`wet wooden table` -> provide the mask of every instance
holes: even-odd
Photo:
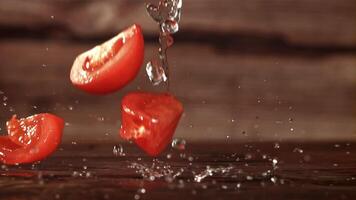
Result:
[[[0,199],[47,199],[172,199],[301,199],[356,199],[356,143],[340,142],[324,143],[260,143],[239,144],[235,143],[203,143],[187,144],[185,150],[169,149],[158,158],[154,159],[146,156],[131,144],[120,145],[108,144],[71,144],[63,145],[51,158],[33,165],[11,166],[1,166],[0,177]],[[115,145],[116,154],[112,153]]]

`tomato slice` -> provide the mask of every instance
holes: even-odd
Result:
[[[170,142],[181,116],[183,112],[183,106],[175,97],[167,93],[157,93],[135,92],[127,95],[123,98],[121,107],[122,113],[122,123],[120,131],[121,137],[127,140],[133,139],[135,143],[147,153],[152,156],[156,156],[161,153]]]
[[[11,141],[18,145],[23,146],[32,144],[38,138],[39,134],[40,131],[38,127],[40,122],[40,117],[37,115],[32,116],[25,119],[22,119],[18,120],[15,115],[6,123],[8,132],[8,136]]]
[[[45,158],[55,151],[61,141],[63,128],[64,128],[64,120],[52,114],[44,113],[43,114],[39,114],[22,119],[17,120],[15,115],[7,122],[8,134],[7,136],[0,136],[0,161],[6,164],[14,164],[29,163],[41,160]]]
[[[143,62],[144,54],[144,42],[142,32],[140,26],[135,24],[125,30],[106,42],[83,53],[76,58],[72,67],[70,75],[71,82],[78,88],[87,92],[95,94],[105,94],[119,90],[130,82],[136,77]]]

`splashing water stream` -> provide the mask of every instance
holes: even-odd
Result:
[[[171,35],[177,33],[179,29],[179,23],[181,16],[182,0],[161,0],[157,6],[150,3],[146,4],[146,10],[153,20],[159,24],[160,33],[159,34],[159,43],[160,45],[158,58],[154,58],[149,61],[146,66],[146,71],[149,78],[153,85],[158,85],[163,82],[167,82],[167,88],[169,91],[169,66],[167,56],[167,49],[173,45],[174,41]]]

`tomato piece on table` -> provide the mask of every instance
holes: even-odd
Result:
[[[143,62],[144,54],[144,40],[140,26],[135,24],[128,28],[111,39],[81,54],[75,60],[70,73],[70,78],[73,85],[80,89],[89,93],[98,94],[105,94],[119,90],[133,80],[137,75]]]
[[[52,114],[42,113],[22,119],[17,119],[15,115],[7,122],[8,136],[0,136],[0,161],[6,164],[14,164],[29,163],[41,160],[45,158],[55,151],[61,141],[64,124],[64,120]]]
[[[167,93],[157,93],[135,92],[127,95],[123,98],[121,107],[122,115],[122,123],[120,131],[121,137],[127,140],[134,140],[136,144],[148,154],[152,156],[156,156],[160,154],[171,141],[174,133],[183,111],[183,106],[175,97]]]

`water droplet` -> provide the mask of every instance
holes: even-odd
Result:
[[[120,144],[113,147],[113,154],[116,156],[126,156],[126,154],[124,152],[123,146]]]
[[[275,185],[277,181],[277,178],[276,177],[272,177],[270,178],[271,182],[273,182]]]
[[[252,155],[250,154],[245,154],[245,160],[249,160],[252,159]]]
[[[304,152],[303,149],[299,148],[294,148],[293,152],[296,152],[302,154]]]
[[[86,172],[85,175],[87,178],[91,177],[91,173],[90,172]]]
[[[100,123],[101,122],[105,121],[105,118],[103,117],[97,117],[97,119]]]
[[[163,82],[167,81],[167,77],[163,68],[159,62],[155,59],[147,63],[146,68],[146,72],[150,81],[151,81],[154,86],[158,85],[162,82]]]
[[[136,194],[135,193],[134,198],[135,200],[139,200],[140,199],[140,195]]]
[[[186,140],[177,138],[173,140],[171,144],[172,148],[179,150],[185,150],[186,146]]]
[[[148,14],[150,15],[153,20],[159,23],[161,20],[162,22],[162,16],[161,16],[159,11],[157,7],[157,6],[154,5],[149,3],[149,4],[146,5],[146,9]]]
[[[164,21],[165,22],[161,24],[161,28],[162,32],[167,33],[173,34],[178,32],[179,30],[179,26],[177,22],[173,20],[168,19]]]
[[[162,34],[159,39],[159,40],[161,47],[159,50],[161,55],[163,55],[164,57],[165,52],[163,52],[174,44],[174,40],[172,36],[168,34]]]
[[[274,143],[274,147],[275,149],[279,149],[280,147],[279,143]]]
[[[139,188],[139,192],[143,194],[147,193],[146,192],[146,189],[145,188],[141,188],[140,190]]]
[[[79,176],[79,172],[75,171],[73,171],[72,174],[73,177],[78,177]]]
[[[150,177],[149,175],[149,180],[152,181],[156,180],[155,179],[155,176],[151,175]]]
[[[278,160],[277,159],[273,159],[272,162],[272,163],[275,167],[278,163]]]

